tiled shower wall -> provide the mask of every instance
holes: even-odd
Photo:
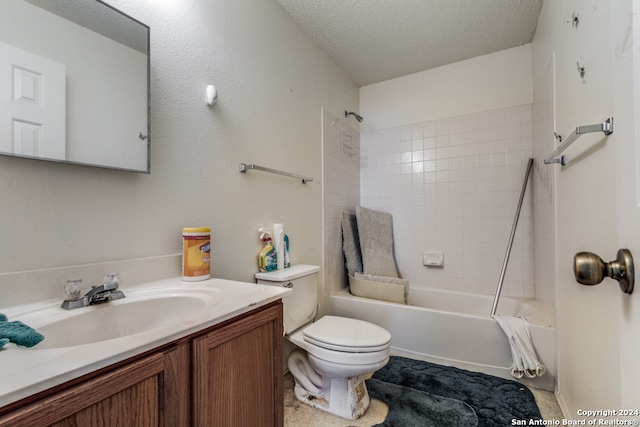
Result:
[[[338,118],[323,109],[323,200],[324,244],[324,274],[325,280],[324,297],[347,286],[344,270],[344,259],[342,249],[341,218],[343,211],[355,212],[355,208],[360,202],[360,136],[359,132],[350,127],[343,118]]]
[[[528,161],[532,154],[532,106],[520,106],[369,132],[361,133],[360,203],[364,206],[393,214],[395,254],[401,276],[410,279],[410,287],[432,287],[493,295],[497,285]],[[533,192],[529,182],[503,287],[503,296],[534,297]],[[424,267],[423,252],[444,252],[444,267]],[[329,162],[342,165],[327,154],[325,149],[325,174],[333,174],[328,167]],[[351,198],[344,197],[345,206],[352,202],[356,195]],[[342,199],[337,195],[326,192],[325,197]],[[347,173],[339,167],[335,172],[339,175]],[[341,200],[331,205],[341,205]]]

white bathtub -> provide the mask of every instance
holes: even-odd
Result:
[[[365,320],[383,327],[391,333],[393,354],[476,371],[511,379],[508,369],[512,363],[511,351],[506,336],[496,321],[489,316],[494,298],[482,295],[425,288],[409,289],[409,306],[353,296],[346,290],[329,297],[329,310],[331,314]],[[548,370],[543,377],[531,380],[524,378],[522,382],[542,389],[553,390],[556,367],[555,329],[539,319],[533,304],[503,296],[498,303],[497,314],[526,317],[529,321],[532,338],[539,359]]]

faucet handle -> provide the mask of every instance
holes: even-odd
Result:
[[[114,286],[116,287],[111,289],[116,289],[122,285],[122,280],[119,274],[120,273],[115,272],[113,273],[109,273],[104,277],[103,282],[104,284],[109,285],[116,285]]]
[[[67,281],[64,287],[64,299],[68,301],[74,301],[82,299],[83,295],[83,287],[82,279],[71,279]]]

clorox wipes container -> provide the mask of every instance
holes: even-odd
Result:
[[[183,252],[182,275],[182,280],[187,281],[196,281],[205,280],[210,278],[210,228],[206,227],[196,227],[194,228],[183,228]]]

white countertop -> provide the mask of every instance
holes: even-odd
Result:
[[[202,289],[207,290],[216,289],[216,302],[179,321],[123,337],[88,344],[57,348],[38,348],[39,344],[31,348],[20,347],[10,343],[0,350],[0,407],[76,378],[212,326],[279,299],[292,291],[288,288],[217,279],[195,282],[183,282],[180,277],[150,282],[120,289],[127,295],[152,291],[158,293],[165,289],[170,292],[179,287],[191,290]],[[52,300],[0,309],[12,321],[21,320],[38,330],[37,315],[45,313],[43,322],[50,322],[52,317],[61,318],[83,310],[99,309],[100,306],[79,308],[69,311],[59,308],[62,300]],[[118,303],[119,299],[102,305]]]

